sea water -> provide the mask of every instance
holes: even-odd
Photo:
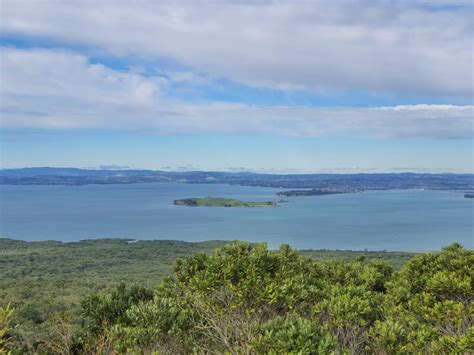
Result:
[[[214,196],[254,201],[278,200],[274,195],[280,189],[212,184],[155,183],[151,184],[65,186],[0,186],[0,236],[31,241],[51,240],[68,241],[96,238],[161,239],[192,241],[215,240],[227,240],[264,241],[272,248],[276,248],[284,242],[300,249],[311,249],[393,250],[414,251],[437,250],[454,242],[458,242],[469,248],[474,248],[474,200],[463,198],[463,192],[402,190],[394,191],[375,191],[347,194],[285,198],[288,203],[279,207],[267,208],[226,208],[174,206],[172,200],[181,198]]]

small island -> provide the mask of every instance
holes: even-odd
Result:
[[[465,198],[474,199],[474,193],[466,193],[464,196]]]
[[[203,198],[192,198],[180,199],[174,200],[173,204],[178,206],[201,207],[245,207],[249,208],[258,207],[276,207],[280,205],[276,202],[272,201],[243,201],[235,199],[224,198],[218,197],[207,197]]]
[[[295,196],[293,197],[304,196],[319,196],[336,194],[340,194],[354,192],[356,191],[337,190],[333,190],[313,189],[303,189],[299,190],[291,190],[278,192],[275,197],[290,197]]]

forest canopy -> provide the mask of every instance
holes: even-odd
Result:
[[[426,253],[415,256],[397,272],[389,262],[378,260],[368,260],[363,257],[349,261],[333,260],[321,262],[307,257],[285,245],[276,251],[269,250],[266,245],[235,242],[219,248],[211,254],[201,252],[176,262],[173,273],[160,281],[155,288],[131,283],[122,283],[113,290],[99,292],[85,297],[81,303],[81,323],[72,325],[66,315],[56,315],[51,321],[50,334],[35,345],[42,351],[52,353],[210,353],[331,353],[467,352],[473,349],[474,323],[473,287],[474,252],[456,243],[437,253]],[[15,332],[10,321],[1,323],[4,328],[3,345],[15,351]],[[10,317],[10,311],[3,307],[3,313]]]

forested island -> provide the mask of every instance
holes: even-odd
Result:
[[[25,242],[0,238],[0,353],[95,354],[164,353],[171,354],[206,353],[305,353],[373,353],[384,354],[407,353],[470,353],[474,349],[472,330],[474,292],[473,287],[474,252],[455,243],[439,252],[417,254],[388,252],[307,250],[299,252],[284,244],[277,250],[269,250],[265,244],[216,241],[197,243],[170,241],[93,240],[73,243],[49,242]]]
[[[178,206],[201,207],[238,207],[253,208],[270,207],[274,207],[278,206],[278,203],[273,201],[243,201],[236,199],[225,198],[219,197],[207,197],[203,198],[190,198],[180,199],[174,200],[173,204]]]
[[[466,193],[464,196],[465,198],[474,199],[474,193]]]

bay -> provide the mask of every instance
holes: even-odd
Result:
[[[469,248],[474,248],[474,201],[464,198],[462,192],[401,190],[397,191],[373,191],[361,193],[320,196],[285,198],[290,203],[274,208],[215,208],[176,206],[172,204],[174,199],[193,197],[219,196],[247,200],[278,200],[273,196],[280,189],[210,184],[159,183],[153,184],[63,186],[0,186],[0,236],[31,241],[49,240],[70,241],[97,238],[164,239],[191,241],[226,240],[264,241],[273,249],[285,242],[299,249],[401,250],[406,251],[438,250],[443,247],[457,241]]]

